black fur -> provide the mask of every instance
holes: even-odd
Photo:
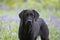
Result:
[[[19,40],[36,40],[39,35],[41,36],[41,40],[49,40],[49,32],[47,24],[46,24],[42,18],[39,18],[39,14],[34,10],[23,10],[19,15],[19,16],[21,19],[20,23],[19,32],[18,37],[19,35]]]

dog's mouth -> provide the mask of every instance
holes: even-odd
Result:
[[[32,25],[32,21],[30,20],[26,22],[26,25]]]
[[[29,21],[26,23],[29,25],[31,25],[31,22]]]

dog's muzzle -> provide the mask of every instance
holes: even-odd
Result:
[[[32,20],[27,20],[26,23],[27,25],[31,25],[32,24]]]

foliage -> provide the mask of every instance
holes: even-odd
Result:
[[[17,14],[15,14],[15,12],[14,13],[13,12],[10,12],[11,14],[8,14],[11,18],[8,19],[7,21],[6,18],[5,19],[4,18],[5,16],[2,16],[0,17],[1,18],[1,20],[0,20],[0,40],[18,40],[18,28],[19,28],[19,21],[17,22],[18,19],[16,19],[16,17],[15,17],[16,20],[13,20],[12,17],[14,17],[12,14],[13,13],[14,15],[17,15]],[[53,23],[51,23],[49,24],[49,38],[50,38],[50,40],[59,40],[60,39],[60,31],[57,29],[57,27],[54,26]],[[9,12],[4,12],[3,14],[0,15],[3,15],[3,14],[9,13]],[[40,40],[40,37],[39,36],[37,40]],[[2,19],[1,17],[3,17]],[[7,16],[8,17],[8,16]],[[3,20],[4,19],[4,20]]]
[[[55,27],[51,22],[49,26],[50,28],[49,27],[50,36],[50,40],[59,40],[60,38],[60,30],[57,29],[57,27]]]
[[[43,10],[44,11],[47,13],[48,13],[48,10],[52,11],[54,16],[58,17],[59,15],[60,17],[60,7],[59,3],[60,5],[60,0],[0,0],[0,2],[7,6],[9,9],[13,9],[17,7],[17,8],[28,9],[37,9],[39,12]],[[49,15],[50,15],[50,14],[49,13]]]
[[[0,8],[0,35],[0,40],[18,40],[18,33],[19,23],[19,19],[17,11],[19,10],[20,13],[20,10],[18,9],[36,9],[39,13],[41,17],[47,18],[51,16],[54,16],[59,17],[60,15],[60,0],[0,0],[0,6],[1,8],[1,4],[2,6],[4,4],[7,8],[8,6],[8,10],[4,10]],[[49,26],[49,36],[50,40],[59,40],[60,38],[60,30],[58,29],[56,28],[58,27],[54,27],[56,26],[52,23],[50,23]],[[37,40],[41,39],[40,38],[39,36]],[[3,7],[4,9],[4,6]],[[11,11],[11,9],[12,9],[12,10]]]

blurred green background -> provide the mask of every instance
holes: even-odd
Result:
[[[35,9],[40,15],[40,17],[44,19],[47,24],[49,28],[49,39],[52,40],[60,40],[60,0],[0,0],[0,40],[19,40],[18,37],[18,32],[19,24],[20,20],[18,15],[22,10],[27,9]],[[40,40],[40,37],[38,37],[37,40]]]

